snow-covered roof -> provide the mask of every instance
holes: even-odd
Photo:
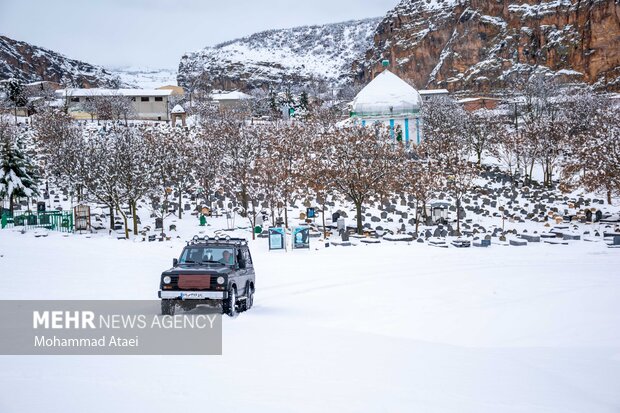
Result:
[[[245,100],[252,99],[252,96],[238,91],[233,91],[231,92],[215,93],[211,95],[212,99],[217,101],[230,100]]]
[[[27,83],[26,86],[38,86],[48,84],[59,84],[56,82],[44,80],[42,81],[38,81]]]
[[[460,104],[478,101],[484,100],[495,101],[501,101],[502,99],[490,97],[472,97],[468,98],[464,98],[457,101],[457,103],[461,103]]]
[[[176,104],[178,105],[175,105],[171,112],[173,114],[181,114],[186,113],[186,112],[180,104]]]
[[[428,95],[449,94],[449,91],[446,89],[431,89],[427,90],[420,90],[418,91],[420,95]]]
[[[369,116],[394,115],[419,112],[421,105],[421,97],[417,90],[396,75],[386,69],[361,90],[352,103],[352,108],[354,116]]]
[[[55,92],[62,96],[82,97],[99,96],[115,96],[117,95],[133,97],[148,96],[170,96],[173,90],[139,89],[113,89],[92,88],[88,89],[62,89]]]

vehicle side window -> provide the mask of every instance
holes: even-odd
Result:
[[[237,263],[238,263],[240,267],[241,266],[241,262],[244,257],[243,258],[242,252],[241,250],[237,250]]]
[[[247,261],[245,262],[249,265],[252,265],[252,260],[251,255],[249,251],[249,249],[244,249],[243,251],[244,259]]]

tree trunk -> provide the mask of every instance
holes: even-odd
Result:
[[[110,230],[113,231],[114,229],[114,210],[113,206],[109,206],[110,216]]]
[[[252,215],[248,214],[250,217],[251,228],[252,234],[252,239],[255,240],[256,238],[255,228],[256,226],[256,217],[255,208],[253,204],[252,213]]]
[[[14,205],[14,198],[12,194],[10,195],[9,196],[9,209],[11,216],[13,215]]]
[[[328,238],[327,237],[327,234],[325,222],[325,211],[326,209],[325,204],[322,204],[322,220],[324,239]]]
[[[243,210],[247,217],[248,213],[248,207],[249,201],[248,203],[248,198],[245,186],[243,187],[242,188],[241,194],[242,204]]]
[[[418,233],[419,225],[419,220],[420,216],[419,209],[419,201],[416,197],[416,218],[415,216],[416,222],[415,231],[416,235]]]
[[[610,206],[612,203],[612,193],[611,189],[608,189],[607,192],[607,201]]]
[[[284,206],[284,212],[285,224],[285,228],[289,229],[288,228],[288,204],[286,200],[285,199]]]
[[[130,205],[132,210],[133,226],[133,231],[134,235],[138,235],[138,231],[137,212],[137,202],[134,200],[130,200]]]
[[[118,207],[117,205],[117,210],[122,217],[123,218],[125,234],[125,238],[128,239],[129,239],[129,232],[127,215],[122,210],[119,205]]]
[[[456,202],[457,224],[457,236],[460,236],[460,206],[461,202],[460,199],[457,199]]]
[[[357,215],[357,233],[361,236],[363,232],[362,219],[362,213],[361,209],[362,205],[361,202],[355,202],[356,211]]]
[[[161,232],[163,235],[165,226],[164,225],[164,220],[167,213],[168,207],[168,194],[166,191],[165,195],[164,200],[162,204],[162,225]]]
[[[182,219],[182,192],[179,188],[179,196],[178,201],[179,199],[178,209],[179,207],[178,214],[178,218],[181,219]]]

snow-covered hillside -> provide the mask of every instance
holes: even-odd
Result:
[[[74,87],[118,87],[123,85],[115,75],[104,68],[69,58],[56,52],[21,41],[14,40],[0,35],[0,79],[16,78],[26,82],[45,80],[52,81]]]
[[[155,89],[162,86],[177,84],[177,74],[176,70],[141,67],[112,67],[107,69],[118,76],[123,83],[129,86],[144,89]]]
[[[194,83],[202,80],[217,89],[225,89],[252,88],[289,81],[298,81],[322,78],[332,82],[341,81],[350,77],[352,62],[360,57],[371,45],[375,29],[380,20],[375,18],[327,25],[300,27],[288,29],[266,31],[184,55],[180,62],[178,80],[180,86],[190,89]]]

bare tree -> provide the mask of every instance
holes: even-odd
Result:
[[[446,187],[448,191],[455,199],[457,218],[457,234],[460,235],[461,206],[463,197],[473,186],[474,180],[478,175],[478,170],[467,161],[459,160],[458,162],[454,163],[448,168],[446,170],[447,177],[446,182]]]
[[[406,162],[407,170],[405,182],[405,188],[409,193],[413,195],[416,201],[416,224],[415,231],[417,234],[419,227],[419,223],[422,217],[427,218],[427,213],[426,206],[435,192],[445,186],[445,176],[442,169],[431,165],[428,161],[424,160],[413,159]]]
[[[620,127],[618,123],[620,116],[620,108],[599,97],[586,99],[577,106],[588,105],[582,109],[589,114],[587,121],[578,119],[573,119],[573,123],[569,152],[565,158],[563,173],[564,182],[570,186],[579,186],[589,191],[602,191],[606,193],[607,202],[611,205],[613,194],[620,194]]]
[[[464,139],[465,119],[466,115],[464,110],[460,105],[450,98],[439,98],[429,102],[423,106],[422,115],[424,127],[424,133],[426,157],[434,161],[448,165],[452,163],[457,162],[465,156],[468,148]]]
[[[385,196],[402,188],[403,180],[401,175],[406,154],[403,145],[392,143],[387,128],[379,127],[375,128],[355,127],[336,129],[331,133],[315,138],[313,144],[318,156],[326,160],[326,173],[330,183],[334,188],[352,201],[356,208],[358,233],[362,234],[362,206],[372,197],[378,197]]]

